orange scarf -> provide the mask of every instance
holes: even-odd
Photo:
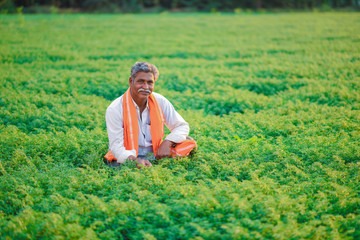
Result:
[[[138,119],[135,105],[131,97],[130,90],[129,88],[123,96],[123,113],[124,135],[124,146],[126,150],[131,150],[135,149],[138,156],[138,142],[139,130]],[[151,133],[153,149],[155,156],[164,136],[164,118],[162,110],[160,106],[153,95],[152,93],[148,99],[149,110],[150,112],[150,117]]]

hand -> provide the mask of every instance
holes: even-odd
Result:
[[[138,169],[140,169],[144,166],[145,167],[151,167],[152,165],[150,162],[150,161],[142,159],[137,158],[137,163],[138,161],[137,165]]]
[[[143,167],[150,167],[153,165],[150,162],[150,161],[142,159],[136,158],[136,157],[131,155],[131,156],[128,157],[129,160],[133,160],[133,161],[137,162],[137,168],[140,169]]]
[[[171,157],[171,148],[174,143],[168,140],[164,140],[160,145],[157,152],[156,158],[159,159],[167,157]]]

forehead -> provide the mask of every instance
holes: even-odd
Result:
[[[137,80],[153,80],[154,82],[154,76],[152,72],[138,72],[135,78],[135,82]]]

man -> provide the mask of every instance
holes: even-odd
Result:
[[[155,157],[159,159],[166,157],[185,156],[196,146],[196,142],[192,139],[188,139],[189,129],[189,125],[175,110],[171,103],[164,97],[157,93],[153,92],[156,81],[159,76],[159,72],[155,65],[145,62],[136,62],[131,69],[131,75],[129,79],[129,89],[121,96],[111,103],[106,112],[106,122],[109,141],[109,152],[104,156],[112,166],[118,166],[126,161],[127,159],[135,161],[139,167],[143,166],[147,167],[152,165],[149,159]],[[163,141],[164,129],[164,124],[168,127],[171,132]]]

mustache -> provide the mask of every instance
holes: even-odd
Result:
[[[151,94],[151,91],[146,89],[141,88],[137,91],[139,92],[143,91],[148,93]]]

